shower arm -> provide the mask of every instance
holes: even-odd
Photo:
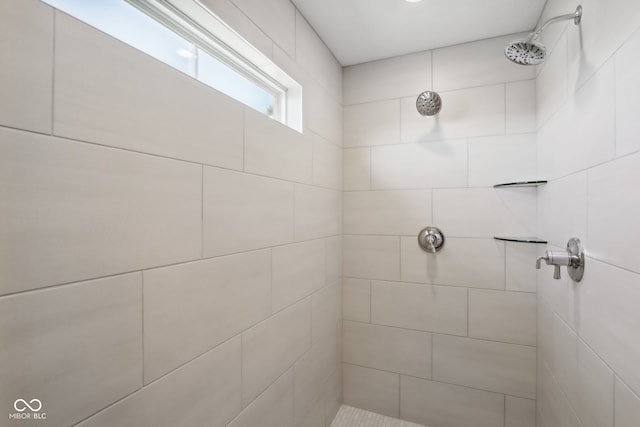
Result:
[[[560,21],[568,20],[573,19],[576,26],[580,23],[582,14],[582,7],[578,6],[575,12],[570,14],[562,15],[548,19],[542,26],[530,34],[527,39],[527,43],[537,39],[543,30],[551,24]]]

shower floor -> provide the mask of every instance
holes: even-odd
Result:
[[[375,413],[345,405],[342,405],[339,410],[330,426],[331,427],[427,427],[421,425],[389,417]]]

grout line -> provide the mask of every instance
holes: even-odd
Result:
[[[204,259],[204,243],[205,236],[204,213],[204,188],[205,184],[204,179],[205,170],[204,164],[201,169],[201,227],[200,231],[201,243],[201,259]]]
[[[57,39],[56,35],[57,29],[57,18],[58,12],[54,7],[53,11],[52,22],[52,56],[51,61],[52,59],[51,92],[51,110],[50,117],[51,121],[50,126],[50,135],[54,135],[55,111],[55,101],[56,87],[55,83],[56,69],[56,43]]]

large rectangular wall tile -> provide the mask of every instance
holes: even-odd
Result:
[[[402,237],[401,246],[401,281],[427,283],[444,285],[496,289],[505,289],[505,247],[503,242],[492,239],[480,239],[450,238],[447,235],[444,249],[436,255],[426,253],[419,247],[415,238]],[[474,263],[469,263],[468,259],[474,259]]]
[[[347,364],[343,364],[343,394],[344,404],[360,408],[393,417],[399,418],[399,375],[393,373]]]
[[[308,296],[325,285],[325,240],[315,240],[306,242],[272,248],[272,263],[273,267],[272,284],[272,311],[276,312]]]
[[[343,240],[344,244],[343,248],[344,252],[344,274],[346,277],[380,279],[383,280],[400,280],[400,238],[391,236],[364,236],[344,235]]]
[[[407,55],[346,67],[343,70],[344,105],[349,105],[417,95],[431,85],[431,52],[421,52],[414,54]]]
[[[536,188],[497,189],[489,188],[475,188],[473,189],[456,189],[434,190],[433,198],[434,210],[434,223],[447,233],[447,237],[480,237],[509,236],[534,236],[536,232]],[[473,211],[473,221],[469,221],[469,213]]]
[[[584,427],[612,427],[614,423],[614,374],[609,368],[582,340],[578,340],[577,352],[578,366],[576,381],[577,380],[578,401],[574,408]]]
[[[534,400],[524,399],[511,396],[505,396],[505,427],[536,427],[536,401]]]
[[[369,280],[344,278],[343,283],[343,319],[362,322],[370,322],[371,318],[371,281]]]
[[[369,190],[371,187],[371,148],[365,147],[363,148],[347,148],[343,150],[343,187],[345,191],[358,190]]]
[[[382,101],[355,105],[344,107],[343,113],[344,121],[344,147],[371,146],[393,144],[400,143],[400,101],[396,99],[394,100]]]
[[[531,79],[535,77],[535,67],[524,67],[505,60],[503,56],[499,54],[510,41],[518,37],[518,34],[493,38],[433,50],[433,90],[443,91],[508,82]]]
[[[48,422],[58,425],[73,425],[134,391],[142,386],[142,307],[141,274],[135,273],[28,293],[0,298],[0,361],[0,388],[1,404],[8,412],[17,398],[41,400]]]
[[[566,34],[559,38],[558,44],[554,47],[553,52],[546,60],[536,80],[536,115],[537,127],[539,128],[549,120],[567,100],[569,89],[568,84],[567,55],[567,41]]]
[[[201,167],[185,163],[19,131],[5,129],[0,131],[0,181],[4,184],[0,189],[0,294],[14,292],[120,273],[199,258],[201,254]]]
[[[312,182],[313,148],[313,135],[309,132],[301,133],[265,115],[250,108],[245,108],[244,147],[244,171],[262,175],[285,179],[298,182],[308,183]]]
[[[637,368],[637,362],[640,358],[640,342],[637,338],[637,326],[640,321],[640,313],[637,308],[637,303],[640,299],[639,275],[589,258],[586,261],[589,268],[577,290],[580,307],[578,314],[578,331],[580,336],[616,373],[636,394],[640,393],[640,373]]]
[[[587,186],[587,172],[578,172],[550,182],[538,188],[538,230],[542,238],[556,245],[564,247],[569,239],[573,237],[579,237],[584,245],[588,246],[587,223],[587,205],[588,201]]]
[[[536,345],[536,295],[519,292],[489,291],[469,289],[469,336],[472,337],[497,341],[534,346]]]
[[[500,84],[440,93],[444,106],[438,116],[430,119],[422,116],[416,111],[415,96],[401,99],[401,142],[417,142],[431,140],[439,140],[496,135],[503,135],[505,131],[505,84]]]
[[[531,347],[480,340],[442,335],[433,335],[433,379],[466,386],[527,398],[536,398],[536,349]]]
[[[54,131],[56,135],[165,156],[241,170],[243,159],[243,105],[143,53],[64,14],[58,13],[56,17]],[[116,72],[124,64],[133,72]]]
[[[342,146],[343,142],[343,109],[342,104],[331,95],[329,91],[319,84],[312,78],[307,77],[301,80],[304,86],[303,104],[304,118],[304,126],[317,134],[338,145]]]
[[[504,427],[504,396],[500,394],[453,385],[404,376],[401,376],[400,389],[400,418],[430,426],[449,427],[466,427],[471,425],[479,427]]]
[[[341,204],[341,192],[333,190],[305,185],[295,185],[295,238],[297,241],[332,236],[340,233],[341,219],[342,215]]]
[[[537,256],[537,250],[539,245],[535,245],[528,243],[510,242],[506,242],[506,268],[505,272],[506,280],[506,290],[535,293],[537,288],[536,282],[537,278],[537,273],[535,267],[535,260]]]
[[[53,53],[53,38],[54,16],[53,9],[38,0],[27,1],[5,1],[0,4],[0,49],[3,53],[0,57],[0,91],[2,98],[0,105],[0,125],[47,133],[51,132]]]
[[[355,322],[345,321],[343,325],[343,361],[347,363],[424,378],[430,378],[431,364],[431,333]]]
[[[342,282],[337,282],[324,288],[313,294],[312,299],[312,342],[315,343],[319,340],[326,337],[335,337],[340,329],[342,318]]]
[[[327,140],[320,136],[313,134],[313,176],[312,183],[319,186],[328,187],[337,190],[342,190],[343,184],[343,163],[342,148]]]
[[[315,405],[318,401],[322,402],[322,395],[325,384],[331,375],[340,365],[341,356],[339,352],[339,347],[338,336],[332,336],[319,341],[295,363],[293,370],[294,378],[294,403],[295,421],[298,423],[303,420],[308,413],[313,410]],[[324,414],[322,418],[324,424]]]
[[[616,427],[634,427],[640,417],[640,398],[636,395],[623,383],[616,377],[615,386],[615,423]]]
[[[227,427],[253,427],[257,426],[266,427],[294,427],[294,415],[293,374],[291,368],[283,374],[233,420]]]
[[[342,67],[312,27],[300,12],[296,10],[296,35],[295,60],[298,65],[312,75],[328,93],[332,97],[337,101],[342,102]]]
[[[204,256],[209,257],[293,242],[294,216],[294,184],[263,177],[205,167],[204,172],[203,242]]]
[[[267,2],[257,2],[249,0],[232,0],[235,5],[240,9],[259,27],[281,48],[291,57],[295,57],[296,23],[296,10],[294,6],[291,2],[284,0],[278,0]]]
[[[144,271],[145,383],[148,383],[268,317],[271,312],[271,254],[267,251],[259,251]]]
[[[242,338],[243,353],[242,357],[243,375],[243,407],[252,401],[283,373],[303,354],[311,347],[311,302],[310,298],[284,310],[243,333]]]
[[[392,282],[385,282],[373,281],[371,287],[371,322],[376,324],[457,335],[467,335],[467,289],[439,286],[421,285]]]
[[[325,238],[326,248],[326,267],[325,274],[326,284],[332,284],[342,279],[343,261],[343,248],[342,235]]]
[[[532,133],[536,131],[536,84],[535,80],[527,80],[525,81],[510,83],[506,84],[506,134]]]
[[[636,32],[618,51],[615,56],[616,108],[616,155],[620,156],[640,150],[640,121],[637,120],[636,107],[637,94],[640,93],[640,81],[637,77],[640,66],[640,32]]]
[[[496,184],[532,180],[537,180],[537,163],[536,134],[523,134],[477,138],[469,139],[469,187],[490,187]]]
[[[629,237],[640,235],[640,225],[637,220],[640,215],[640,194],[637,190],[637,184],[640,180],[640,154],[634,154],[597,167],[588,171],[588,219],[589,255],[627,269],[640,273],[640,261],[634,239]]]
[[[373,147],[371,156],[371,189],[397,189],[459,187],[467,187],[467,143],[465,139],[414,144],[404,144],[381,147]]]
[[[393,191],[345,192],[343,196],[343,225],[345,234],[394,235],[416,235],[422,228],[431,223],[431,190],[399,190]]]
[[[224,427],[241,411],[241,339],[237,336],[175,371],[111,406],[79,425],[79,427],[153,427],[163,425],[180,426],[185,424],[187,419],[194,425],[206,425],[214,427]]]
[[[541,372],[539,381],[541,382],[539,396],[537,403],[538,418],[544,419],[544,423],[550,427],[562,426],[565,427],[583,427],[568,401],[562,390],[557,383],[545,362],[541,362]]]

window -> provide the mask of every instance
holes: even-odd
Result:
[[[196,0],[43,0],[47,3],[193,77],[254,109],[267,115],[301,132],[302,128],[302,87]]]

